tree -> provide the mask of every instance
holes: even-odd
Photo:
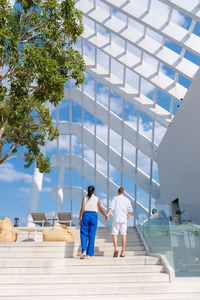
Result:
[[[9,0],[1,0],[0,3],[0,165],[10,159],[20,155],[24,157],[25,161],[25,167],[29,167],[35,160],[40,172],[50,172],[50,166],[48,158],[43,155],[41,148],[45,145],[47,141],[51,141],[57,138],[59,134],[58,130],[53,125],[48,106],[46,105],[47,101],[51,104],[57,106],[59,101],[63,99],[66,81],[71,78],[75,80],[76,85],[82,84],[84,80],[85,63],[80,53],[74,49],[74,45],[83,31],[82,14],[75,7],[75,0],[62,0],[58,2],[57,0],[16,0],[14,8],[11,7]]]

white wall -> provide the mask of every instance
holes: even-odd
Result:
[[[200,221],[200,69],[191,85],[190,89],[188,91],[169,128],[158,149],[158,166],[160,182],[161,195],[158,203],[169,203],[179,197],[180,209],[185,209],[184,218],[189,219],[191,214],[193,221]]]

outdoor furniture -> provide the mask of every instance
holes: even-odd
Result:
[[[19,218],[17,217],[13,220],[15,220],[14,227],[18,227],[19,225]]]
[[[10,219],[6,217],[5,219],[0,221],[0,242],[16,242],[17,240],[17,233],[11,220],[12,219]]]
[[[20,232],[25,232],[27,233],[27,237],[22,240],[22,242],[27,242],[32,241],[36,242],[37,240],[37,234],[38,232],[43,233],[43,229],[41,228],[36,227],[32,228],[32,227],[19,228],[19,226],[17,230],[19,235]],[[34,239],[30,239],[30,233],[34,233]]]
[[[68,224],[68,226],[72,226],[72,218],[71,213],[65,212],[59,212],[58,215],[58,221],[57,221],[59,224],[66,225]]]
[[[43,213],[31,213],[31,214],[33,220],[31,222],[38,225],[43,226],[41,227],[48,226],[52,226],[52,225],[46,218],[45,214]]]
[[[55,218],[49,218],[46,220],[51,221],[52,221],[52,226],[54,226],[55,222],[56,221],[59,219]]]
[[[52,230],[47,232],[43,232],[43,241],[46,242],[46,241],[51,242],[56,242],[54,241],[61,242],[74,242],[74,235],[66,225],[58,225],[54,227],[53,228]]]

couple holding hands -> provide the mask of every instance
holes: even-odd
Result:
[[[127,226],[127,222],[128,218],[132,215],[133,210],[129,199],[124,196],[124,190],[121,186],[118,190],[118,195],[113,198],[112,200],[107,215],[104,211],[101,205],[99,198],[95,196],[95,190],[93,186],[89,186],[87,196],[82,199],[82,204],[80,213],[79,218],[80,232],[82,253],[80,259],[91,258],[94,254],[94,249],[96,232],[97,228],[98,218],[98,208],[108,222],[109,216],[113,212],[112,221],[112,235],[114,248],[114,252],[113,257],[118,257],[119,253],[117,249],[117,239],[119,232],[122,236],[122,247],[120,257],[125,257],[126,236]]]

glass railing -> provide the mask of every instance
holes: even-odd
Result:
[[[200,225],[182,221],[178,223],[171,221],[171,238],[173,251],[175,271],[176,276],[200,276]]]
[[[136,205],[137,215],[136,220],[136,224],[148,247],[150,252],[151,253],[164,255],[172,266],[174,269],[173,253],[171,241],[171,230],[168,216],[164,209],[157,209],[157,213],[153,215],[149,215],[149,213],[147,209],[138,203]]]
[[[136,219],[136,224],[149,249],[150,253],[165,255],[168,261],[174,269],[176,276],[200,276],[200,224],[196,221],[191,221],[191,217],[189,207],[183,210],[180,215],[174,215],[172,219],[167,206],[156,207],[157,211],[155,214],[149,214],[149,211],[137,202],[136,207],[137,214]]]

